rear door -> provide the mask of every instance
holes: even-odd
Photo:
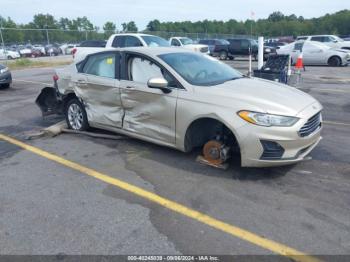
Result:
[[[167,71],[167,70],[151,59],[135,53],[124,53],[122,62],[123,72],[121,83],[121,99],[125,114],[123,122],[123,129],[128,131],[171,144],[175,144],[175,117],[178,89],[173,77]],[[163,77],[169,81],[168,87],[173,90],[169,93],[165,93],[159,89],[149,88],[147,85],[148,80],[154,77]]]
[[[74,84],[74,89],[77,96],[83,100],[89,121],[98,125],[121,128],[122,126],[123,110],[121,102],[119,85],[120,87],[119,75],[120,53],[115,51],[107,52],[94,54],[87,57],[87,59],[79,73],[73,76],[72,80]]]
[[[325,64],[326,62],[326,49],[325,49],[319,46],[321,45],[312,44],[312,42],[305,42],[303,48],[303,58],[306,64],[313,65]]]
[[[241,46],[240,51],[241,55],[249,55],[250,49],[251,47],[252,49],[250,41],[246,39],[242,39],[244,40],[241,40]]]
[[[231,54],[236,55],[241,54],[239,53],[240,47],[240,40],[238,39],[231,39],[229,40],[230,44],[229,50]]]

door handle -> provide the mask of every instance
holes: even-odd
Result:
[[[130,86],[126,86],[127,89],[134,89],[134,87]]]

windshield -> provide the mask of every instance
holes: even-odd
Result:
[[[344,42],[344,40],[336,36],[332,36],[332,38],[331,36],[332,40],[335,40],[339,42]]]
[[[188,45],[193,44],[193,40],[189,38],[181,38],[179,39],[183,45]]]
[[[171,53],[167,54],[159,55],[160,58],[170,66],[189,83],[193,85],[202,86],[208,86],[221,84],[228,81],[237,79],[242,77],[242,74],[237,71],[229,66],[221,62],[214,58],[200,54],[192,53]]]
[[[223,39],[221,39],[217,40],[221,43],[219,44],[226,45],[230,45],[230,43],[228,41]]]
[[[164,39],[160,37],[154,36],[142,36],[142,38],[146,43],[149,46],[153,47],[157,46],[166,47],[170,46],[168,42]]]

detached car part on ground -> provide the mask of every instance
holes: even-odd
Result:
[[[9,88],[11,86],[12,80],[12,76],[10,71],[9,68],[4,65],[0,64],[0,89],[7,88]]]
[[[295,88],[265,80],[245,77],[229,66],[211,57],[189,51],[172,48],[144,48],[134,48],[112,49],[87,55],[85,59],[76,62],[58,73],[55,79],[55,88],[45,88],[36,101],[44,114],[64,112],[69,127],[76,130],[85,130],[90,126],[112,131],[150,142],[188,152],[196,148],[203,148],[203,155],[209,164],[221,165],[231,157],[240,157],[242,166],[253,166],[260,167],[290,164],[302,161],[321,140],[320,132],[322,128],[321,104],[309,95]]]

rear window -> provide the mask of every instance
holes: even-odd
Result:
[[[168,47],[171,45],[166,40],[160,37],[156,36],[141,36],[144,41],[146,42],[147,46],[157,46],[164,47]]]
[[[102,40],[88,40],[90,41],[85,41],[80,44],[80,47],[105,47],[106,45],[106,41]]]
[[[230,44],[227,40],[221,39],[217,40],[216,39],[217,44],[225,45],[229,45]]]

